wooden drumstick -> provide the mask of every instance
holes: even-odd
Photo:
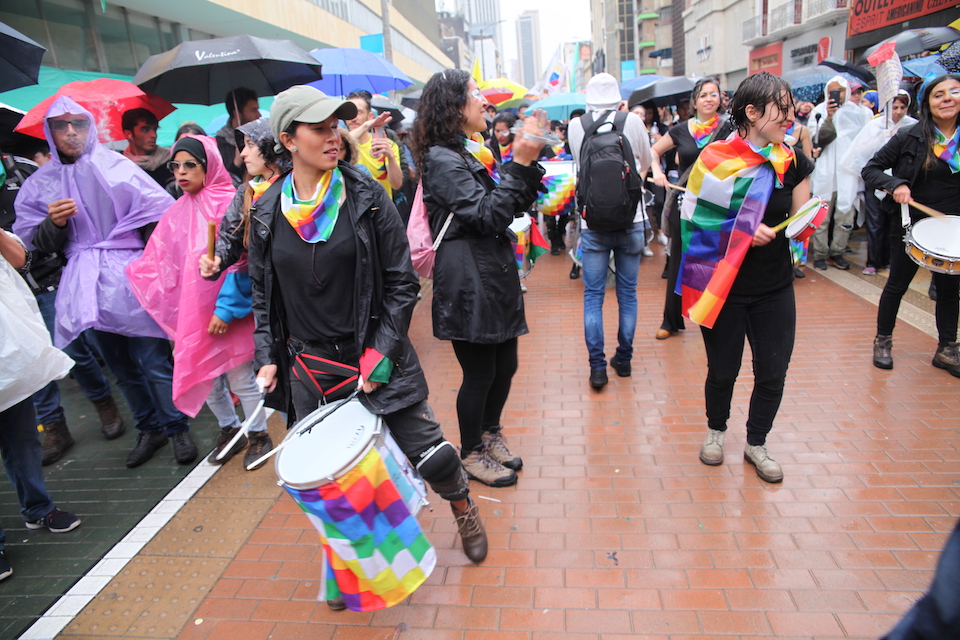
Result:
[[[215,246],[218,222],[211,220],[208,221],[207,256],[210,260],[213,260],[215,255]]]
[[[947,215],[926,205],[917,202],[911,198],[908,200],[908,204],[918,210],[932,217],[941,218]],[[884,191],[892,196],[893,192],[888,191]]]
[[[665,186],[668,188],[685,192],[688,190],[684,187],[670,183]],[[652,178],[648,176],[647,181],[653,184],[656,184]]]

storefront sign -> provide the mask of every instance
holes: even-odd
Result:
[[[882,28],[956,6],[958,0],[851,0],[848,24],[848,37]]]
[[[749,73],[752,74],[762,71],[766,71],[774,75],[780,75],[782,71],[783,42],[773,44],[755,49],[750,52],[750,62]]]
[[[828,36],[820,39],[817,48],[817,63],[820,64],[831,55],[832,39]]]

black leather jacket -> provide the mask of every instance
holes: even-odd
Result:
[[[377,414],[390,414],[427,398],[428,390],[423,371],[407,333],[419,289],[419,279],[412,266],[405,229],[394,205],[380,185],[369,176],[351,165],[341,162],[339,166],[344,176],[347,198],[341,215],[347,215],[356,232],[357,261],[354,291],[356,312],[354,330],[359,354],[367,348],[375,349],[393,361],[394,367],[389,382],[361,399],[368,409]],[[284,180],[280,179],[266,191],[251,210],[251,233],[248,253],[256,327],[254,335],[256,369],[272,363],[278,366],[278,386],[268,398],[267,405],[293,415],[289,387],[291,357],[286,342],[288,336],[282,299],[275,280],[271,252],[274,225],[286,223],[280,211],[280,191]]]
[[[906,184],[912,189],[920,176],[920,172],[926,156],[926,143],[919,123],[901,129],[882,147],[864,167],[861,174],[867,188],[885,190],[891,193],[902,184]],[[881,203],[882,209],[888,214],[900,213],[898,207],[891,197],[885,197]],[[928,216],[910,208],[910,214],[914,220]],[[883,173],[887,169],[892,169],[892,176]]]

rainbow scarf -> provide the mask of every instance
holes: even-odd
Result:
[[[499,149],[501,157],[501,165],[511,161],[513,156],[512,143],[505,146],[499,146]]]
[[[488,173],[495,183],[499,183],[500,180],[499,171],[495,158],[491,149],[485,145],[480,134],[474,134],[473,138],[463,138],[462,140],[465,148],[484,166]]]
[[[755,233],[764,216],[769,199],[775,185],[782,187],[784,174],[795,157],[792,150],[780,144],[760,149],[736,135],[732,140],[715,142],[702,151],[689,177],[681,211],[682,257],[675,293],[682,295],[682,311],[684,316],[705,327],[712,328],[724,304]]]
[[[317,191],[310,200],[300,200],[294,192],[293,172],[287,175],[283,182],[281,194],[281,212],[301,238],[307,243],[327,242],[337,221],[341,205],[345,200],[345,192],[342,174],[338,167],[323,174],[317,187]]]
[[[413,492],[414,488],[403,482],[394,483],[391,479],[405,473],[391,454],[382,455],[375,446],[356,465],[340,478],[314,489],[300,490],[284,486],[320,533],[325,573],[321,585],[320,600],[331,599],[342,594],[346,606],[353,611],[372,611],[396,605],[413,593],[430,575],[436,564],[436,553],[408,506],[412,495],[402,495],[402,491]]]
[[[261,176],[256,176],[248,183],[253,192],[252,197],[252,201],[254,204],[278,178],[279,176],[275,175],[269,179],[265,179]]]
[[[541,181],[547,191],[538,193],[537,206],[539,211],[544,215],[555,216],[572,214],[576,209],[575,193],[576,189],[576,174],[573,162],[564,164],[554,163],[544,163],[545,174]]]
[[[960,172],[960,137],[960,127],[958,127],[951,139],[948,139],[939,129],[935,128],[936,139],[933,145],[934,154],[948,165],[953,174]]]
[[[692,121],[693,137],[697,145],[698,149],[702,149],[707,143],[710,137],[720,124],[720,116],[715,114],[712,118],[706,121],[701,121],[695,118]]]

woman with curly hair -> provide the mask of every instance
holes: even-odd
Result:
[[[544,171],[536,162],[543,144],[534,140],[541,134],[534,118],[526,118],[524,135],[516,135],[512,145],[512,161],[500,165],[479,135],[487,128],[484,109],[487,103],[468,71],[450,70],[435,74],[424,87],[412,133],[414,159],[421,171],[424,201],[435,238],[450,218],[448,227],[436,253],[432,310],[434,335],[441,340],[450,340],[464,375],[457,400],[463,466],[471,477],[491,486],[515,485],[523,461],[506,447],[500,419],[517,365],[518,336],[528,332],[508,227],[515,215],[528,209],[537,196]]]

